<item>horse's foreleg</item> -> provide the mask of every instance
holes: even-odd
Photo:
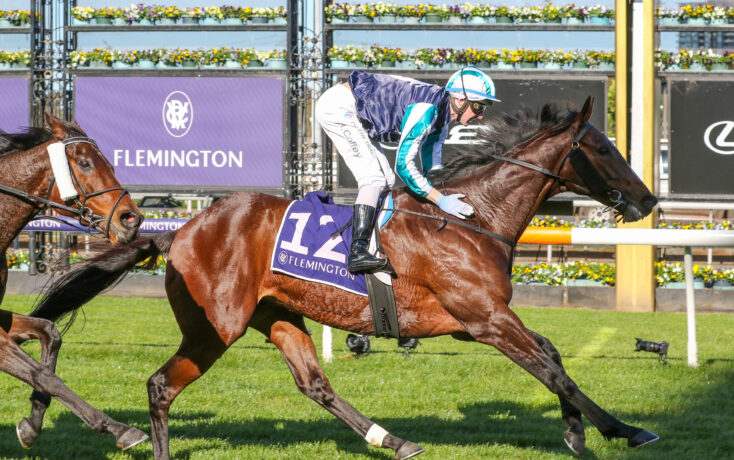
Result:
[[[316,349],[307,331],[302,317],[275,306],[269,306],[268,309],[258,309],[249,324],[267,336],[280,351],[290,369],[300,391],[345,423],[372,445],[378,447],[393,449],[397,459],[408,459],[421,453],[425,450],[415,443],[393,436],[359,412],[334,392],[318,361]]]
[[[627,438],[629,447],[638,447],[652,442],[658,439],[656,435],[645,430],[624,424],[602,409],[582,392],[575,383],[565,372],[562,366],[558,365],[539,345],[535,337],[525,327],[517,316],[505,304],[504,308],[495,308],[491,315],[476,315],[461,320],[467,330],[476,340],[493,346],[538,379],[555,394],[571,403],[593,423],[606,439],[618,437]]]
[[[41,364],[54,373],[59,351],[62,342],[60,333],[52,322],[41,318],[34,318],[17,314],[12,314],[12,324],[8,331],[10,338],[19,344],[32,339],[38,339],[41,344]],[[45,412],[51,401],[51,395],[34,390],[31,396],[32,411],[29,417],[21,419],[17,426],[16,431],[20,442],[23,447],[28,448],[35,442],[41,431]]]
[[[4,330],[0,330],[0,370],[9,374],[28,384],[39,392],[48,393],[69,409],[91,428],[98,432],[113,434],[116,438],[118,447],[125,450],[147,439],[147,435],[139,430],[116,421],[90,405],[66,386],[63,381],[46,367],[41,365],[19,347]]]
[[[585,448],[585,435],[581,412],[577,408],[561,395],[558,395],[560,402],[563,420],[567,423],[569,427],[564,433],[564,440],[570,449],[576,454],[581,455]],[[532,335],[539,346],[565,373],[560,354],[550,341],[545,337],[533,331],[529,331]]]

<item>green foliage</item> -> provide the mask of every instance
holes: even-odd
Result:
[[[698,315],[699,369],[686,366],[686,315],[524,308],[515,310],[527,327],[549,338],[559,350],[568,373],[589,397],[622,421],[661,434],[661,440],[641,450],[628,449],[624,440],[608,441],[585,419],[588,458],[665,460],[672,458],[706,459],[731,457],[732,447],[734,372],[730,334],[734,327],[734,315]],[[491,347],[444,338],[422,339],[418,348],[407,358],[391,339],[372,339],[372,352],[364,358],[352,359],[345,345],[346,332],[334,330],[334,361],[323,366],[334,388],[348,402],[395,435],[420,443],[426,450],[424,459],[568,459],[573,457],[562,440],[563,424],[557,398],[533,377]],[[171,458],[202,459],[390,459],[391,451],[373,447],[298,391],[278,351],[253,329],[238,341],[204,376],[185,389],[172,406],[170,414]],[[150,433],[146,387],[146,379],[174,354],[181,336],[167,302],[161,300],[98,298],[85,308],[85,313],[65,337],[57,368],[59,374],[73,390],[112,416]],[[15,436],[15,424],[30,412],[29,387],[4,374],[0,374],[3,401],[0,413],[0,455],[4,459],[152,459],[152,446],[148,441],[124,453],[115,448],[113,437],[96,435],[55,400],[50,407],[42,435],[30,451],[21,448]],[[635,338],[671,342],[668,365],[660,365],[655,354],[634,351]],[[28,313],[33,297],[7,296],[3,308]],[[318,351],[321,347],[321,326],[309,322]],[[36,341],[23,347],[37,357],[39,348]]]
[[[608,124],[607,135],[609,137],[616,137],[616,78],[609,78],[609,86],[607,96],[607,105],[608,109],[607,114],[607,126]]]

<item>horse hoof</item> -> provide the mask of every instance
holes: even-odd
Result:
[[[585,450],[585,435],[583,431],[580,433],[573,432],[570,427],[564,431],[564,441],[566,444],[575,454],[580,456]]]
[[[148,435],[142,431],[138,429],[133,427],[129,427],[124,433],[117,438],[116,446],[121,449],[126,450],[148,439]]]
[[[33,444],[39,435],[40,433],[35,430],[30,423],[27,418],[23,418],[16,426],[16,432],[20,443],[24,448],[29,449]]]
[[[411,458],[416,456],[424,452],[424,449],[419,445],[410,441],[406,441],[396,450],[396,460],[403,460]]]
[[[632,437],[628,439],[628,447],[632,447],[634,448],[641,447],[656,441],[659,439],[659,436],[653,433],[643,429],[642,428],[639,432]]]

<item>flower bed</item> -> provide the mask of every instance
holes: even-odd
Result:
[[[26,10],[0,10],[0,27],[26,27],[30,26],[31,16],[30,11]],[[36,13],[37,18],[38,17],[38,13]]]
[[[226,24],[260,24],[267,23],[286,24],[287,12],[283,6],[261,8],[233,6],[213,6],[182,8],[175,6],[147,5],[141,3],[122,8],[109,7],[95,8],[88,6],[76,6],[72,8],[72,18],[75,25],[91,24],[130,25],[163,24],[203,24],[207,25]]]
[[[19,68],[28,68],[30,64],[30,51],[10,52],[0,51],[0,69]]]
[[[595,284],[609,286],[615,286],[615,265],[595,262],[570,262],[558,264],[549,264],[543,263],[531,265],[517,264],[513,266],[511,279],[514,284],[572,285],[581,280],[591,282],[583,284]],[[712,287],[722,282],[734,285],[734,269],[722,269],[718,270],[709,266],[693,265],[694,280],[701,282],[708,288]],[[685,281],[683,265],[679,262],[661,262],[656,263],[656,282],[658,286],[664,286]]]
[[[541,217],[534,217],[528,227],[548,228],[567,227],[600,228],[615,228],[614,221],[609,221],[605,219],[581,219],[578,224],[553,216],[547,216]],[[699,221],[691,222],[680,222],[676,221],[668,222],[663,221],[657,223],[657,228],[664,229],[710,230],[734,230],[734,223],[730,220],[726,220],[719,222]]]
[[[727,51],[720,55],[715,53],[711,50],[688,50],[682,49],[676,53],[657,49],[655,58],[656,64],[659,69],[664,71],[685,70],[709,71],[716,70],[734,70],[734,52]]]
[[[489,4],[467,2],[453,5],[437,5],[424,3],[413,5],[405,5],[393,3],[376,2],[363,4],[345,3],[332,3],[325,7],[325,18],[330,23],[349,22],[402,22],[411,23],[413,19],[428,23],[437,21],[428,18],[435,16],[441,22],[481,24],[486,23],[556,23],[577,24],[609,24],[615,15],[615,10],[601,5],[581,6],[570,4],[559,6],[548,3],[538,6],[497,6]],[[657,7],[656,17],[664,24],[722,24],[734,22],[734,7],[707,4],[692,4],[671,8]]]
[[[251,67],[257,64],[261,67],[266,66],[272,61],[282,61],[288,56],[285,50],[260,51],[253,49],[235,49],[223,47],[222,48],[189,50],[180,48],[174,49],[159,48],[150,50],[113,50],[96,48],[88,51],[72,51],[69,55],[68,62],[69,68],[91,67],[106,67],[121,68],[125,67],[154,68],[195,68],[244,67]]]
[[[9,250],[6,255],[7,263],[7,268],[14,270],[27,270],[29,263],[29,256],[27,251],[23,251]],[[159,256],[156,260],[155,264],[152,268],[146,269],[139,268],[132,271],[153,274],[161,274],[165,273],[167,259],[163,256]],[[89,259],[92,256],[84,256],[75,251],[68,254],[69,262],[73,264],[79,262]],[[147,263],[146,259],[143,263]]]
[[[614,52],[609,53],[590,50],[560,51],[523,49],[482,50],[471,48],[463,49],[441,48],[423,48],[412,50],[395,49],[374,45],[368,48],[361,48],[350,45],[344,46],[332,46],[326,54],[332,67],[377,67],[385,61],[395,62],[399,66],[403,65],[415,68],[457,68],[468,65],[491,68],[512,68],[528,63],[541,68],[556,69],[573,69],[577,63],[583,63],[585,68],[602,69],[602,64],[614,64]],[[559,67],[552,67],[548,64],[557,64]]]
[[[561,23],[564,19],[569,23],[577,23],[568,19],[570,18],[585,23],[595,23],[594,18],[600,17],[607,19],[614,19],[614,10],[601,6],[579,7],[573,4],[557,7],[550,3],[539,6],[510,7],[468,2],[455,5],[437,5],[424,3],[407,5],[380,2],[363,4],[345,3],[333,3],[325,7],[325,19],[332,23],[355,22],[364,22],[364,18],[369,22],[395,22],[416,23],[416,20],[427,23],[440,22],[464,23]]]
[[[507,49],[498,50],[494,49],[483,50],[471,48],[463,49],[441,48],[421,48],[414,50],[395,49],[374,45],[368,48],[361,48],[350,45],[334,46],[328,50],[327,56],[333,67],[379,67],[382,62],[388,59],[399,67],[403,64],[412,68],[429,69],[441,68],[450,69],[468,65],[491,68],[507,69],[529,67],[523,64],[530,64],[535,67],[551,70],[595,69],[600,70],[613,70],[615,63],[615,53],[595,50],[573,50],[569,51],[557,50]],[[734,70],[734,52],[725,52],[721,55],[715,54],[711,50],[691,51],[681,50],[678,54],[659,50],[656,53],[656,65],[661,70],[684,70],[715,71]],[[334,60],[339,63],[334,66]]]

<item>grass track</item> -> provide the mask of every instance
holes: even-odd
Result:
[[[585,393],[622,421],[656,432],[662,440],[640,450],[629,450],[621,439],[608,442],[587,422],[587,459],[703,459],[734,458],[734,352],[731,337],[734,330],[734,315],[698,315],[700,369],[689,369],[686,364],[686,322],[683,314],[639,314],[577,310],[520,308],[515,310],[528,327],[548,337],[561,352],[567,371]],[[335,390],[356,408],[393,433],[421,444],[427,450],[419,459],[553,459],[574,457],[562,442],[563,425],[557,400],[544,386],[490,347],[443,338],[425,339],[409,359],[400,353],[392,340],[372,339],[372,352],[368,357],[338,359],[324,367]],[[170,413],[171,453],[177,459],[391,459],[391,451],[370,447],[357,435],[298,391],[278,351],[252,330],[229,350],[205,376],[184,391],[175,401]],[[180,336],[167,302],[157,300],[98,298],[85,308],[86,319],[80,319],[65,337],[57,372],[79,395],[114,417],[149,432],[146,379],[176,351]],[[152,459],[149,441],[123,453],[115,448],[113,437],[95,434],[56,401],[48,411],[43,434],[29,452],[21,448],[15,436],[15,424],[30,412],[30,388],[4,374],[0,375],[0,459]],[[633,352],[635,337],[671,342],[669,365],[659,365],[654,354]],[[6,296],[3,308],[22,313],[30,311],[31,296]],[[335,356],[347,355],[344,332],[334,331]],[[320,351],[320,325],[309,323]],[[31,342],[24,349],[38,357],[39,345]]]

